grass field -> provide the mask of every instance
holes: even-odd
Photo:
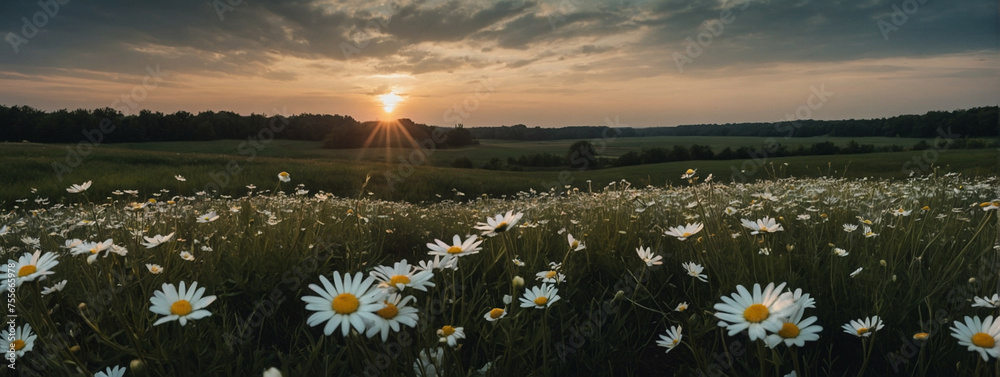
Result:
[[[217,190],[222,194],[241,195],[247,192],[246,185],[256,185],[258,190],[274,190],[274,177],[281,171],[288,171],[297,183],[314,192],[320,190],[339,196],[356,197],[367,175],[371,177],[367,190],[379,199],[416,201],[446,199],[456,190],[472,197],[484,194],[493,196],[508,195],[530,190],[543,191],[570,186],[582,189],[597,188],[622,179],[638,184],[658,186],[682,183],[677,171],[696,168],[703,178],[712,173],[717,181],[725,182],[787,177],[868,177],[901,178],[909,175],[903,166],[918,168],[922,165],[940,167],[941,173],[958,172],[970,175],[996,175],[998,152],[991,150],[960,150],[796,157],[763,160],[689,161],[584,171],[571,170],[518,172],[441,168],[396,163],[388,164],[361,160],[303,157],[310,149],[302,147],[303,142],[275,140],[254,155],[236,153],[210,154],[195,152],[207,147],[204,143],[152,143],[149,148],[175,147],[174,152],[121,148],[116,145],[99,145],[83,158],[67,151],[71,146],[22,143],[6,143],[0,149],[0,174],[10,178],[11,184],[0,186],[0,201],[9,208],[16,200],[37,198],[29,189],[37,189],[37,195],[59,202],[66,197],[65,187],[69,184],[92,180],[100,192],[127,189],[140,190],[145,196],[163,189],[171,190],[171,195]],[[188,181],[177,182],[174,175],[183,175]],[[65,170],[55,171],[53,163],[59,163]],[[211,145],[229,145],[233,143],[218,141]],[[331,152],[313,147],[316,153]],[[453,151],[437,151],[433,156]]]
[[[575,140],[536,141],[480,140],[480,145],[463,148],[436,150],[428,159],[428,164],[435,166],[448,166],[457,158],[468,157],[478,167],[493,158],[498,158],[505,163],[509,157],[517,158],[524,155],[548,153],[564,156]],[[616,157],[628,152],[656,147],[689,146],[693,144],[708,145],[717,153],[728,147],[735,149],[741,147],[762,148],[768,145],[765,137],[623,137],[616,138],[588,140],[596,146],[606,146],[599,154],[605,157]],[[273,140],[266,149],[260,151],[259,156],[272,157],[354,160],[397,163],[400,157],[407,158],[412,149],[402,148],[365,150],[361,149],[322,149],[320,142],[285,140]],[[164,142],[115,144],[116,148],[185,153],[239,155],[239,145],[246,140],[218,140],[205,142]],[[791,150],[801,145],[807,148],[816,143],[830,141],[844,148],[852,139],[861,144],[871,144],[877,146],[899,145],[905,148],[911,147],[923,139],[906,138],[869,137],[861,138],[817,137],[781,139],[777,140]]]
[[[10,259],[8,269],[16,291],[14,348],[22,352],[13,361],[20,376],[87,376],[111,366],[127,366],[129,376],[254,376],[273,366],[289,376],[613,376],[820,376],[996,376],[1000,371],[996,360],[966,347],[1000,338],[966,317],[993,320],[998,281],[997,176],[923,175],[904,180],[856,179],[781,179],[743,185],[685,182],[670,188],[645,188],[639,181],[568,192],[528,194],[418,205],[377,199],[265,193],[226,199],[194,195],[188,184],[218,158],[136,153],[109,149],[93,154],[85,165],[95,184],[70,195],[69,205],[29,201],[0,215],[0,247]],[[260,169],[302,166],[300,159],[259,160]],[[135,194],[112,192],[145,179],[162,183]],[[774,283],[773,298],[729,298]],[[257,186],[277,187],[278,175],[260,172]],[[201,289],[196,297],[176,296],[178,285]],[[671,178],[685,172],[676,165],[660,165]],[[289,187],[319,170],[292,174]],[[874,317],[884,326],[849,324]],[[972,323],[973,331],[962,336],[955,327]],[[170,190],[155,203],[146,201],[161,190]],[[413,176],[413,182],[426,182],[432,176]],[[191,178],[177,183],[173,173]],[[355,284],[340,283],[349,274]]]

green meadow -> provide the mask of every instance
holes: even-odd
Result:
[[[334,153],[301,143],[276,140],[253,155],[241,154],[235,141],[96,146],[77,161],[67,159],[67,145],[4,144],[0,156],[8,184],[1,187],[0,247],[9,258],[6,287],[14,287],[7,310],[16,316],[0,343],[8,351],[8,366],[23,376],[77,376],[122,366],[128,376],[249,376],[274,368],[284,376],[542,376],[565,375],[662,376],[999,376],[1000,325],[992,326],[1000,304],[996,150],[950,150],[723,161],[692,161],[592,170],[511,172],[388,163],[310,154]],[[910,177],[906,163],[925,165]]]

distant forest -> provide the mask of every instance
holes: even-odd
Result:
[[[208,111],[195,114],[183,111],[170,114],[141,110],[139,114],[126,116],[112,108],[46,112],[26,106],[0,106],[0,141],[18,142],[25,141],[48,143],[75,143],[83,141],[94,143],[113,143],[167,141],[206,141],[224,139],[268,138],[323,141],[325,148],[359,148],[363,146],[381,147],[387,145],[405,147],[419,147],[421,142],[433,139],[435,149],[469,145],[478,143],[467,130],[460,128],[442,128],[415,123],[408,119],[399,119],[395,129],[403,128],[411,135],[413,143],[396,131],[385,134],[378,132],[369,140],[372,130],[379,130],[377,122],[360,122],[347,115],[328,115],[302,114],[285,117],[256,114],[242,115],[226,111]]]
[[[740,123],[685,125],[670,127],[632,128],[615,128],[611,136],[622,137],[665,136],[729,136],[752,137],[811,137],[820,136],[843,137],[878,137],[934,138],[941,135],[939,131],[973,138],[994,137],[1000,135],[1000,117],[997,106],[951,111],[932,111],[922,115],[903,115],[880,119],[818,120],[803,120],[768,123]],[[570,139],[598,139],[609,135],[608,127],[582,126],[555,128],[529,127],[520,123],[512,126],[492,127],[473,127],[468,130],[479,139],[527,140],[532,141]]]
[[[769,123],[750,123],[690,125],[646,128],[571,127],[555,128],[528,127],[522,124],[512,126],[464,128],[460,125],[441,127],[416,123],[408,119],[399,119],[399,124],[411,135],[412,141],[393,131],[398,128],[378,128],[379,122],[360,122],[347,115],[298,114],[286,117],[257,114],[243,115],[225,111],[208,111],[195,114],[183,111],[167,114],[145,110],[126,116],[112,108],[46,112],[26,106],[0,106],[0,141],[20,142],[73,143],[84,141],[99,143],[166,141],[196,141],[269,137],[285,139],[323,141],[325,148],[357,148],[365,145],[415,147],[432,140],[435,149],[477,144],[477,139],[532,140],[591,139],[604,137],[685,136],[802,137],[825,136],[852,137],[884,136],[890,137],[929,138],[945,135],[959,135],[964,138],[986,138],[998,136],[998,106],[951,111],[934,111],[921,115],[904,115],[880,119],[823,121],[809,120]]]

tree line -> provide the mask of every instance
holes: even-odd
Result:
[[[307,113],[289,116],[256,114],[242,115],[227,111],[206,111],[195,114],[184,111],[166,114],[143,109],[137,114],[126,115],[113,108],[65,110],[47,112],[27,106],[0,106],[0,141],[16,142],[25,141],[45,143],[79,143],[85,136],[100,132],[102,143],[148,142],[155,141],[206,141],[222,139],[244,139],[258,135],[279,118],[283,127],[273,133],[275,138],[297,140],[323,141],[326,148],[356,148],[364,146],[371,132],[381,129],[378,122],[360,122],[346,115],[311,114]],[[393,129],[406,130],[418,145],[427,140],[433,140],[435,148],[442,148],[469,145],[478,143],[468,130],[458,128],[441,128],[415,123],[407,118],[392,123]],[[387,145],[413,147],[412,143],[394,140],[387,143],[384,138],[377,138],[371,146]]]
[[[605,136],[610,128],[620,137],[669,136],[728,136],[751,137],[811,137],[820,136],[843,137],[885,137],[934,138],[945,132],[971,138],[1000,136],[998,106],[949,111],[931,111],[921,115],[903,115],[885,118],[834,120],[803,120],[771,122],[684,125],[672,127],[633,128],[629,127],[611,128],[604,126],[578,126],[558,128],[529,127],[523,124],[495,127],[474,127],[469,130],[478,139],[530,140],[590,139]]]

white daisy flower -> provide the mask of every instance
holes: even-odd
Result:
[[[8,265],[15,265],[12,269],[8,267],[8,271],[14,271],[15,275],[2,281],[2,287],[10,287],[10,279],[14,280],[13,287],[18,287],[25,282],[46,280],[47,276],[56,273],[50,270],[60,263],[57,261],[58,255],[51,252],[47,252],[43,255],[39,249],[32,253],[25,253],[16,261],[12,259],[8,260]]]
[[[153,237],[148,237],[144,236],[145,242],[139,243],[147,248],[152,248],[170,240],[175,233],[173,232],[165,236],[157,234]]]
[[[577,251],[582,250],[586,248],[585,244],[576,239],[571,235],[573,234],[567,234],[568,243],[570,248],[570,251]]]
[[[754,235],[762,233],[771,233],[784,230],[781,224],[778,224],[774,218],[768,217],[764,217],[763,219],[759,219],[755,222],[745,219],[741,220],[743,226],[752,230],[751,234]]]
[[[200,223],[206,223],[214,221],[218,219],[219,219],[219,215],[214,211],[211,211],[203,215],[198,216],[197,218],[197,222]]]
[[[68,281],[64,280],[60,282],[55,284],[51,287],[44,287],[41,293],[42,295],[46,295],[57,292],[62,291],[65,287]]]
[[[636,251],[639,257],[645,262],[647,266],[662,265],[662,256],[653,253],[650,248],[644,248],[640,246]]]
[[[87,190],[90,186],[91,188],[92,181],[88,181],[81,184],[74,184],[70,187],[65,190],[70,193],[80,193]]]
[[[7,356],[13,351],[15,357],[22,357],[27,352],[32,351],[37,335],[33,334],[31,328],[30,324],[26,323],[22,326],[16,327],[13,334],[10,333],[8,326],[3,326],[4,330],[0,334],[0,347]],[[7,358],[9,362],[11,360]]]
[[[659,335],[660,340],[656,340],[656,345],[666,348],[665,353],[668,353],[678,345],[679,345],[682,338],[682,326],[672,326],[665,335]]]
[[[123,377],[126,370],[123,366],[116,366],[112,367],[108,366],[105,371],[99,372],[94,375],[94,377]]]
[[[441,343],[446,343],[452,347],[456,346],[459,339],[465,339],[464,327],[454,327],[449,325],[445,325],[440,329],[437,330],[437,334]]]
[[[687,272],[689,276],[697,278],[703,282],[707,282],[707,275],[702,274],[704,267],[700,265],[693,262],[685,262],[681,265]]]
[[[507,315],[507,310],[504,308],[494,308],[484,314],[484,318],[488,321],[493,322],[499,320]]]
[[[459,257],[478,253],[482,248],[478,246],[484,241],[476,241],[477,236],[473,235],[471,236],[463,242],[458,234],[453,237],[453,244],[449,245],[438,239],[434,239],[435,243],[427,243],[426,246],[431,250],[427,253],[430,255],[451,256]]]
[[[554,269],[552,270],[537,272],[536,276],[536,280],[540,280],[544,283],[560,283],[564,281],[566,277],[564,274],[558,272],[558,271]]]
[[[974,302],[971,307],[997,308],[1000,307],[1000,294],[995,294],[991,297],[974,297]]]
[[[842,328],[846,333],[860,337],[869,337],[872,333],[881,329],[884,327],[884,323],[880,320],[878,316],[874,316],[861,320],[853,320],[849,323],[842,326]]]
[[[519,299],[521,302],[520,307],[529,308],[533,307],[539,309],[547,308],[560,299],[560,296],[557,295],[558,289],[549,284],[542,284],[544,285],[533,287],[530,289],[526,289],[524,296]]]
[[[1000,357],[1000,320],[994,321],[994,317],[991,315],[982,320],[978,317],[970,317],[966,316],[963,323],[955,321],[954,326],[950,328],[952,331],[952,336],[958,340],[959,345],[967,346],[969,351],[974,351],[978,352],[984,361],[989,361],[989,357],[997,358]]]
[[[395,263],[392,267],[384,266],[376,266],[370,275],[377,279],[379,288],[388,289],[390,293],[394,291],[402,291],[407,287],[427,292],[427,287],[433,287],[436,285],[429,280],[434,276],[432,271],[426,270],[417,270],[405,260]]]
[[[377,334],[381,333],[381,337],[384,343],[387,340],[390,328],[394,332],[399,332],[401,328],[401,324],[412,328],[416,326],[418,318],[419,310],[406,304],[417,299],[413,296],[406,296],[405,298],[395,293],[388,296],[383,302],[383,307],[375,312],[376,315],[374,321],[369,323],[370,327],[366,330],[366,335],[370,338]]]
[[[325,276],[320,276],[322,287],[311,283],[308,287],[321,296],[305,296],[301,299],[307,303],[306,309],[316,312],[307,319],[307,325],[316,326],[327,321],[323,334],[330,336],[339,325],[343,336],[347,336],[351,327],[361,333],[365,332],[367,323],[372,323],[376,321],[378,316],[375,312],[385,307],[384,302],[385,295],[383,291],[373,286],[374,278],[370,276],[363,280],[363,274],[359,272],[352,276],[345,274],[342,278],[339,272],[335,271],[332,284]]]
[[[762,293],[759,283],[754,285],[752,294],[741,285],[737,285],[737,293],[732,294],[731,297],[721,296],[723,303],[715,303],[714,308],[719,311],[714,315],[720,319],[719,326],[729,329],[728,335],[732,336],[744,330],[748,330],[751,341],[766,338],[766,332],[776,332],[781,329],[785,319],[797,309],[791,292],[780,293],[786,283],[782,283],[776,287],[773,282],[768,284]]]
[[[211,312],[203,309],[216,300],[216,296],[203,296],[205,288],[197,288],[197,282],[193,282],[189,289],[182,280],[178,288],[171,284],[163,283],[162,290],[154,291],[154,296],[150,298],[151,305],[150,312],[166,316],[154,322],[154,326],[171,321],[176,320],[183,326],[190,320],[195,320],[210,316]]]
[[[475,229],[482,231],[482,235],[487,236],[492,236],[506,231],[514,227],[524,214],[520,212],[514,215],[512,211],[508,211],[505,215],[496,215],[495,218],[491,218],[487,217],[487,223],[478,222],[474,228]]]
[[[147,264],[145,265],[151,274],[159,274],[163,272],[163,268],[160,265],[156,264]]]
[[[688,223],[683,226],[671,227],[664,234],[668,236],[672,236],[677,238],[678,240],[683,241],[701,231],[704,227],[702,223]]]

